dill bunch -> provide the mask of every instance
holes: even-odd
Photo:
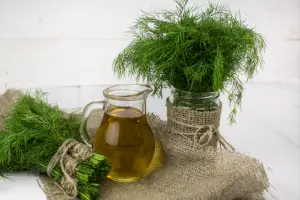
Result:
[[[162,10],[155,12],[144,12],[137,20],[131,31],[134,35],[134,39],[115,59],[113,63],[113,69],[119,78],[123,77],[127,75],[134,76],[139,80],[146,81],[154,86],[154,95],[161,97],[163,88],[172,86],[178,90],[201,93],[208,92],[223,92],[228,95],[229,100],[234,106],[229,116],[230,122],[234,122],[237,109],[241,104],[243,89],[243,84],[240,78],[242,76],[246,76],[247,80],[253,78],[254,75],[262,65],[262,55],[265,45],[263,37],[252,28],[248,28],[245,23],[240,19],[240,15],[234,14],[226,7],[222,5],[209,3],[208,8],[201,10],[197,6],[187,7],[188,0],[176,0],[176,10]]]
[[[13,105],[10,111],[3,116],[1,116],[4,120],[4,129],[0,131],[0,175],[9,172],[31,171],[35,172],[46,173],[48,164],[53,156],[62,144],[68,139],[80,139],[79,131],[80,125],[80,120],[77,113],[73,113],[67,114],[56,106],[51,106],[46,102],[45,94],[41,91],[37,91],[34,95],[26,94],[22,96],[18,99],[17,103]],[[108,162],[107,158],[101,155],[95,153],[85,161],[79,163],[76,168],[76,175],[79,200],[93,200],[99,198],[99,185],[102,180],[106,178],[111,166]],[[63,177],[63,173],[60,167],[56,166],[52,172],[51,178],[60,183]]]

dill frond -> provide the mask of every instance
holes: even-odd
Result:
[[[210,92],[214,91],[223,92],[227,95],[230,102],[234,106],[229,118],[232,124],[235,120],[236,113],[239,106],[240,108],[243,91],[243,84],[239,78],[245,74],[248,79],[252,78],[262,65],[262,55],[265,45],[263,37],[252,28],[248,28],[245,23],[238,14],[234,14],[226,7],[222,5],[209,3],[208,7],[204,10],[200,10],[197,6],[188,7],[188,0],[175,0],[177,6],[175,10],[163,10],[156,12],[144,12],[137,20],[131,31],[134,35],[134,39],[115,59],[113,63],[113,69],[120,79],[125,76],[133,76],[137,78],[137,81],[145,81],[154,86],[154,95],[161,97],[163,88],[172,86],[178,89],[191,92]]]

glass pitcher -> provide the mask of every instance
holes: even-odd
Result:
[[[106,99],[105,101],[97,101],[89,103],[83,110],[82,119],[81,134],[84,141],[93,148],[94,151],[106,156],[112,165],[112,168],[108,176],[109,179],[119,182],[133,182],[144,176],[147,171],[153,157],[155,146],[155,140],[151,129],[147,122],[146,113],[146,99],[152,91],[151,87],[147,85],[115,85],[104,90],[103,94]],[[104,109],[104,115],[101,123],[94,138],[90,138],[86,130],[86,124],[87,118],[92,110],[96,107]]]

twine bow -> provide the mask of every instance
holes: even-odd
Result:
[[[92,154],[92,150],[87,146],[73,139],[67,139],[61,146],[57,151],[50,161],[47,168],[47,176],[51,176],[53,169],[59,164],[60,167],[63,173],[64,177],[62,177],[60,184],[59,184],[55,182],[55,183],[69,199],[74,199],[78,196],[77,182],[75,178],[72,178],[75,174],[78,163],[89,158]]]

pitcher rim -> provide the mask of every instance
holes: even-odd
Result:
[[[115,84],[117,85],[112,85],[108,87],[103,90],[103,96],[108,99],[110,99],[122,101],[131,101],[143,99],[146,99],[153,90],[150,85],[146,84]],[[115,91],[127,91],[133,91],[137,93],[131,94],[123,95],[119,95],[109,94]],[[140,87],[140,89],[136,88],[135,90],[135,87]]]

